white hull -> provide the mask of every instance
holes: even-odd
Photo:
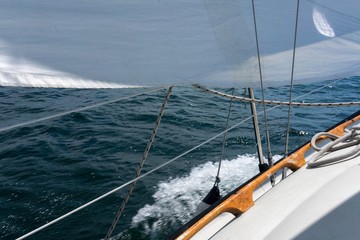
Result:
[[[313,158],[316,153],[310,146],[310,144],[306,144],[286,158],[282,160],[272,168],[268,170],[225,199],[221,200],[206,213],[204,213],[201,219],[185,227],[186,231],[176,238],[179,239],[293,239],[358,239],[360,232],[358,225],[360,218],[360,208],[359,204],[360,198],[360,155],[344,158],[339,161],[327,164],[314,168],[310,168],[307,162]],[[296,170],[283,180],[279,181],[280,175],[278,175],[275,187],[271,188],[268,180],[271,175],[275,173],[279,174],[280,170],[286,166]],[[339,136],[343,134],[344,129],[349,129],[353,126],[360,123],[360,117],[355,115],[352,120],[346,122],[328,131]],[[337,156],[342,156],[357,147],[356,145],[330,153],[323,157],[321,161]],[[332,141],[325,139],[317,145],[323,147],[328,145]]]

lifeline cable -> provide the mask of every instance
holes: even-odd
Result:
[[[28,121],[13,125],[1,128],[0,127],[0,132],[1,132],[13,129],[18,127],[22,127],[30,124],[39,122],[52,119],[58,117],[59,117],[76,112],[78,112],[82,111],[101,106],[108,104],[113,103],[130,98],[138,96],[156,91],[166,88],[168,86],[164,86],[158,88],[149,90],[142,92],[134,94],[119,98],[103,102],[88,106],[68,111],[44,117],[33,120]]]
[[[265,104],[270,105],[288,106],[288,105],[300,107],[325,107],[346,106],[356,106],[360,105],[360,102],[349,102],[329,103],[306,103],[290,102],[292,103],[286,102],[276,101],[264,100],[264,101],[257,99],[246,98],[246,97],[233,96],[217,91],[213,90],[200,86],[197,84],[193,84],[194,87],[206,92],[211,93],[215,95],[231,99],[231,98],[237,100],[247,102],[251,102],[260,103],[264,102]],[[327,86],[324,86],[318,89],[318,90],[325,87]],[[301,97],[303,96],[296,98],[297,99]]]
[[[112,190],[102,195],[97,198],[92,200],[85,204],[84,204],[77,208],[57,218],[24,235],[18,238],[17,239],[17,240],[21,240],[26,238],[50,226],[83,209],[118,191],[131,184],[164,167],[182,157],[204,145],[210,142],[218,137],[222,135],[226,132],[231,130],[237,127],[252,118],[252,115],[229,128],[201,143],[194,147],[175,157],[142,175],[132,180],[127,182]],[[271,110],[278,107],[279,106],[275,106],[269,109],[270,110]]]

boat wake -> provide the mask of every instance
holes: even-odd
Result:
[[[180,226],[188,221],[193,217],[198,205],[213,186],[218,166],[218,162],[207,162],[192,169],[189,174],[179,178],[170,179],[164,182],[160,182],[157,186],[157,190],[153,195],[154,204],[147,204],[139,210],[132,220],[132,228],[142,228],[144,233],[151,239],[159,238],[156,232],[162,232],[171,226]],[[240,155],[236,158],[231,160],[223,160],[220,173],[220,177],[221,181],[219,185],[222,197],[236,187],[243,183],[258,172],[257,155],[247,154],[245,155]],[[120,240],[126,233],[123,232],[115,238]],[[280,159],[280,156],[274,156],[275,160]],[[169,233],[174,230],[173,228]]]

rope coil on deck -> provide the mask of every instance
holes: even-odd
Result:
[[[340,137],[336,135],[329,133],[325,132],[321,132],[315,135],[314,136],[311,141],[311,145],[314,150],[318,152],[308,161],[308,165],[310,168],[317,167],[322,165],[340,161],[353,156],[360,152],[360,124],[359,124],[352,127],[351,130],[347,129],[344,129],[345,133]],[[333,152],[353,146],[357,146],[346,153],[332,157],[321,160],[320,159],[326,155]],[[320,137],[325,137],[329,138],[333,141],[329,143],[322,148],[316,147],[316,142]]]

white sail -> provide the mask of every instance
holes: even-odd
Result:
[[[306,83],[359,75],[360,71],[360,61],[358,57],[360,53],[360,19],[357,12],[360,6],[360,2],[349,0],[344,1],[334,0],[329,1],[323,0],[308,0],[306,1],[300,1],[299,18],[297,37],[294,79],[295,83]],[[265,78],[267,84],[271,86],[276,85],[290,83],[292,56],[296,10],[296,1],[256,1],[258,32]]]
[[[61,87],[99,88],[106,87],[133,87],[199,84],[220,86],[259,87],[259,77],[254,26],[251,1],[239,0],[225,1],[201,0],[173,1],[144,0],[132,1],[45,1],[5,0],[0,2],[0,86]],[[355,75],[359,75],[360,55],[360,21],[357,14],[360,5],[360,1],[342,0],[309,0],[300,2],[299,26],[295,70],[295,83],[302,83]],[[264,76],[265,86],[290,84],[290,80],[296,9],[296,0],[256,0],[255,5],[261,60]]]

